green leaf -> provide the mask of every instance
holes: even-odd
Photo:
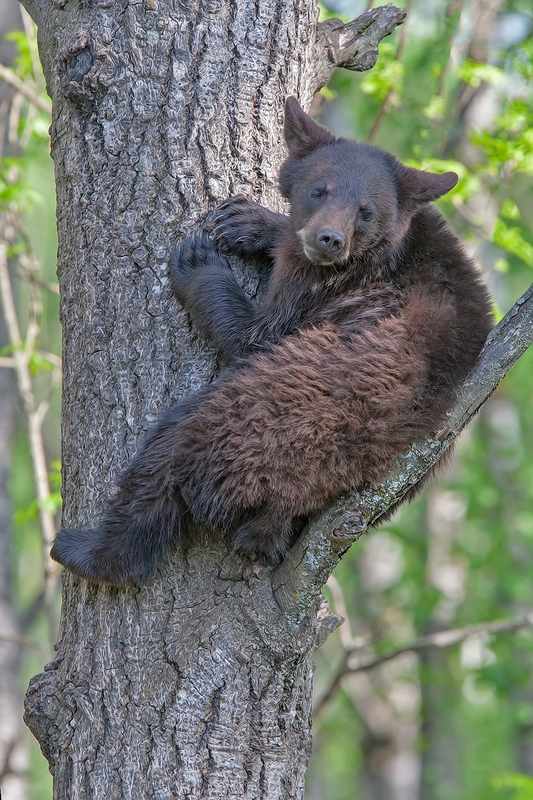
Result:
[[[501,215],[509,218],[515,220],[520,220],[521,218],[520,212],[516,203],[508,198],[503,201],[501,212]]]
[[[61,487],[62,478],[61,473],[61,461],[57,460],[52,460],[50,464],[51,469],[48,474],[49,482],[51,487],[55,492],[59,492]]]
[[[48,497],[41,501],[40,505],[43,510],[52,515],[54,515],[60,509],[62,504],[62,500],[61,496],[59,492],[52,492]]]
[[[528,123],[531,113],[527,103],[521,98],[513,98],[504,108],[501,114],[497,117],[496,122],[499,129],[507,132],[507,136],[518,133],[528,126]]]
[[[488,163],[486,169],[488,174],[500,178],[503,166],[508,177],[516,173],[533,174],[533,114],[531,110],[523,100],[512,100],[506,106],[503,113],[496,121],[497,128],[495,133],[486,131],[473,131],[470,135],[470,141],[482,150]]]
[[[7,248],[6,255],[7,253],[8,258],[16,258],[22,253],[26,253],[28,249],[27,243],[20,241],[22,242],[17,242]]]
[[[4,34],[4,38],[9,41],[14,42],[17,50],[17,55],[14,60],[14,67],[17,74],[22,77],[33,73],[33,63],[29,40],[24,32],[20,31],[12,31]]]
[[[42,202],[42,196],[29,184],[21,180],[19,176],[21,161],[9,158],[0,158],[0,211],[14,204],[18,210],[26,211],[33,206]]]
[[[514,800],[533,800],[533,777],[520,774],[506,774],[496,777],[493,781],[494,788],[499,789],[510,789],[512,793],[510,797]]]
[[[494,270],[501,273],[507,273],[509,270],[509,263],[505,258],[500,258],[494,263],[493,268]]]
[[[533,266],[533,246],[524,239],[517,227],[510,227],[501,219],[497,219],[495,225],[492,236],[492,241],[504,250],[517,256],[530,266]]]
[[[53,371],[55,365],[48,359],[39,352],[33,352],[30,357],[28,363],[29,368],[32,375],[37,375],[43,372],[49,372]]]
[[[36,500],[34,500],[25,508],[20,509],[16,511],[13,515],[14,520],[17,525],[22,525],[27,522],[35,520],[38,516],[39,508],[38,504]]]
[[[517,46],[514,51],[510,53],[508,60],[508,68],[512,71],[523,77],[529,82],[533,77],[533,38],[529,37]]]
[[[345,14],[339,13],[334,10],[329,8],[326,3],[318,2],[319,14],[319,22],[329,19],[334,18],[332,19],[338,18],[342,19],[345,23],[349,21],[349,17]]]
[[[455,69],[457,76],[463,81],[476,89],[484,82],[492,86],[501,86],[507,82],[507,77],[503,69],[489,64],[476,62],[470,59],[468,59]]]
[[[338,94],[338,92],[332,90],[328,87],[326,86],[321,88],[319,94],[320,94],[327,100],[332,100],[336,98]]]
[[[434,122],[440,122],[444,119],[447,103],[445,98],[439,95],[435,95],[423,110],[422,113],[429,119]]]
[[[0,355],[1,357],[10,355],[17,350],[21,350],[22,348],[23,347],[19,345],[9,344],[0,348]]]
[[[372,95],[383,101],[390,93],[395,95],[391,102],[395,105],[399,103],[398,95],[400,94],[403,88],[404,72],[404,67],[402,63],[395,58],[395,48],[389,43],[383,43],[380,47],[380,56],[375,67],[364,77],[360,84],[361,90],[366,94]]]

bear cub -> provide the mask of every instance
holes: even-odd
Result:
[[[217,209],[213,238],[195,235],[175,249],[170,261],[172,290],[195,324],[217,346],[229,365],[215,381],[165,412],[123,474],[98,526],[88,530],[62,529],[56,537],[51,556],[77,575],[92,581],[118,585],[135,583],[148,577],[173,540],[183,540],[192,519],[224,532],[239,552],[275,565],[283,557],[302,523],[341,494],[365,482],[378,482],[408,446],[436,432],[457,388],[473,366],[491,327],[490,299],[472,263],[438,211],[430,203],[452,189],[458,179],[455,173],[433,174],[406,167],[392,155],[376,147],[335,137],[305,114],[293,97],[286,100],[284,133],[289,154],[278,177],[281,191],[290,204],[290,216],[275,213],[242,196],[231,197]],[[265,298],[258,305],[243,292],[222,252],[264,257],[272,265]]]

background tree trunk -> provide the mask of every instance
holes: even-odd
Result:
[[[353,49],[359,31],[332,24],[317,29],[315,3],[307,0],[287,4],[268,0],[210,0],[185,4],[167,1],[68,3],[63,0],[24,2],[39,26],[39,45],[49,92],[53,100],[52,151],[56,169],[59,248],[58,257],[64,354],[63,435],[64,525],[85,527],[95,520],[120,471],[135,452],[139,435],[151,426],[160,411],[210,378],[216,367],[214,355],[193,332],[168,290],[167,258],[176,240],[202,225],[220,200],[241,191],[273,208],[280,206],[274,183],[284,154],[281,138],[283,98],[294,93],[306,107],[337,61],[367,68],[374,63],[377,42],[404,17],[390,6],[388,28],[364,21],[366,46]],[[63,610],[55,660],[29,686],[26,718],[50,763],[56,798],[285,798],[301,798],[310,745],[311,651],[336,621],[314,606],[301,622],[290,622],[273,595],[269,569],[257,572],[229,554],[223,545],[200,532],[186,562],[176,552],[160,567],[154,580],[133,589],[119,590],[93,586],[64,573]],[[259,273],[240,272],[250,292],[258,289]]]
[[[27,794],[25,772],[28,758],[27,747],[23,737],[23,726],[20,717],[21,683],[20,677],[22,657],[21,626],[14,602],[10,576],[11,562],[11,523],[12,509],[9,501],[8,480],[10,465],[10,452],[16,420],[17,396],[13,370],[0,370],[0,790],[8,800],[26,800]],[[0,348],[6,343],[6,337],[4,323],[0,312]]]
[[[11,580],[11,558],[12,512],[8,488],[8,480],[11,464],[11,448],[16,422],[18,398],[14,371],[10,369],[0,369],[0,791],[11,800],[24,800],[28,797],[25,773],[28,760],[27,744],[23,736],[23,727],[20,715],[22,646],[19,639],[23,633],[14,601]],[[6,33],[21,27],[20,8],[14,0],[0,0],[0,64],[8,66],[13,62],[14,45],[3,38]],[[11,87],[0,83],[0,155],[15,155],[9,147],[7,132],[9,104],[6,99],[12,91]],[[0,351],[8,342],[1,302],[0,304]]]

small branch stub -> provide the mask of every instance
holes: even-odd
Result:
[[[402,24],[407,15],[405,11],[390,4],[376,8],[369,10],[354,20],[345,24],[339,19],[328,19],[318,25],[317,31],[319,40],[325,49],[327,60],[324,69],[322,85],[328,80],[331,73],[336,66],[351,70],[364,71],[371,69],[375,65],[378,55],[378,47],[381,40],[392,33],[398,25]]]

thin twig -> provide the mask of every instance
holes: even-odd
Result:
[[[0,641],[11,643],[16,645],[30,648],[35,650],[38,654],[43,663],[48,663],[49,657],[35,640],[28,636],[21,634],[4,632],[0,631]]]
[[[17,254],[17,268],[14,273],[27,283],[34,285],[52,294],[59,295],[59,287],[57,283],[45,281],[41,280],[38,276],[38,265],[32,257],[26,253],[22,252]],[[17,215],[9,212],[5,215],[8,221],[16,230],[28,248],[31,248],[31,243],[27,234]],[[9,248],[11,242],[0,236],[0,240]]]
[[[392,88],[389,88],[372,127],[366,139],[367,143],[373,141],[384,119],[391,109],[393,104],[393,97],[396,91]],[[402,58],[406,43],[407,34],[408,28],[406,22],[400,29],[398,39],[398,43],[395,60],[399,62]],[[407,0],[405,11],[408,19],[411,10],[412,0]]]
[[[26,9],[37,26],[40,24],[42,16],[47,14],[48,10],[48,7],[44,5],[40,0],[21,0],[21,5]]]
[[[15,738],[8,742],[7,746],[4,751],[3,758],[3,764],[0,764],[0,785],[4,782],[5,778],[12,773],[10,765],[10,761],[14,750],[20,739],[19,735],[15,735]]]
[[[36,106],[47,114],[51,114],[51,102],[39,94],[25,82],[17,76],[13,70],[0,64],[0,78],[11,85],[22,95]]]
[[[15,273],[18,277],[27,282],[34,284],[40,288],[52,294],[59,295],[59,288],[58,284],[41,280],[31,273],[20,264],[19,263],[19,269]]]
[[[23,152],[27,146],[29,142],[34,128],[34,124],[38,114],[38,109],[34,104],[30,104],[26,115],[24,121],[23,129],[19,137],[18,146],[21,152]]]
[[[422,636],[409,644],[391,651],[380,656],[361,661],[348,667],[348,672],[353,673],[374,667],[408,652],[418,652],[430,648],[445,648],[460,643],[470,636],[481,633],[490,634],[515,631],[527,627],[533,626],[533,611],[513,619],[474,624],[463,628],[446,630]]]
[[[43,89],[43,77],[42,70],[37,51],[37,27],[30,15],[22,5],[20,11],[26,36],[28,43],[28,47],[32,64],[33,76],[35,82],[39,89]]]
[[[13,97],[10,107],[8,133],[8,142],[17,149],[19,144],[18,138],[18,134],[22,109],[24,102],[24,98],[22,94],[16,93]]]
[[[345,603],[341,585],[332,574],[328,580],[326,586],[329,590],[331,594],[333,602],[333,609],[336,614],[343,618],[343,622],[338,629],[342,645],[345,650],[350,650],[353,643],[353,638],[350,621]]]
[[[7,129],[6,122],[8,116],[11,99],[8,93],[4,93],[4,97],[0,105],[0,120],[3,120],[3,123],[0,128],[0,158],[4,152],[4,145],[6,133]]]
[[[501,620],[475,624],[461,628],[446,630],[422,636],[405,645],[378,656],[362,657],[354,663],[349,663],[353,660],[354,652],[347,650],[329,685],[315,705],[314,712],[315,718],[323,712],[324,708],[334,695],[342,680],[346,675],[371,669],[409,652],[419,652],[431,648],[443,648],[452,646],[461,642],[473,635],[481,633],[490,634],[515,631],[527,627],[533,626],[533,611],[510,620]]]

